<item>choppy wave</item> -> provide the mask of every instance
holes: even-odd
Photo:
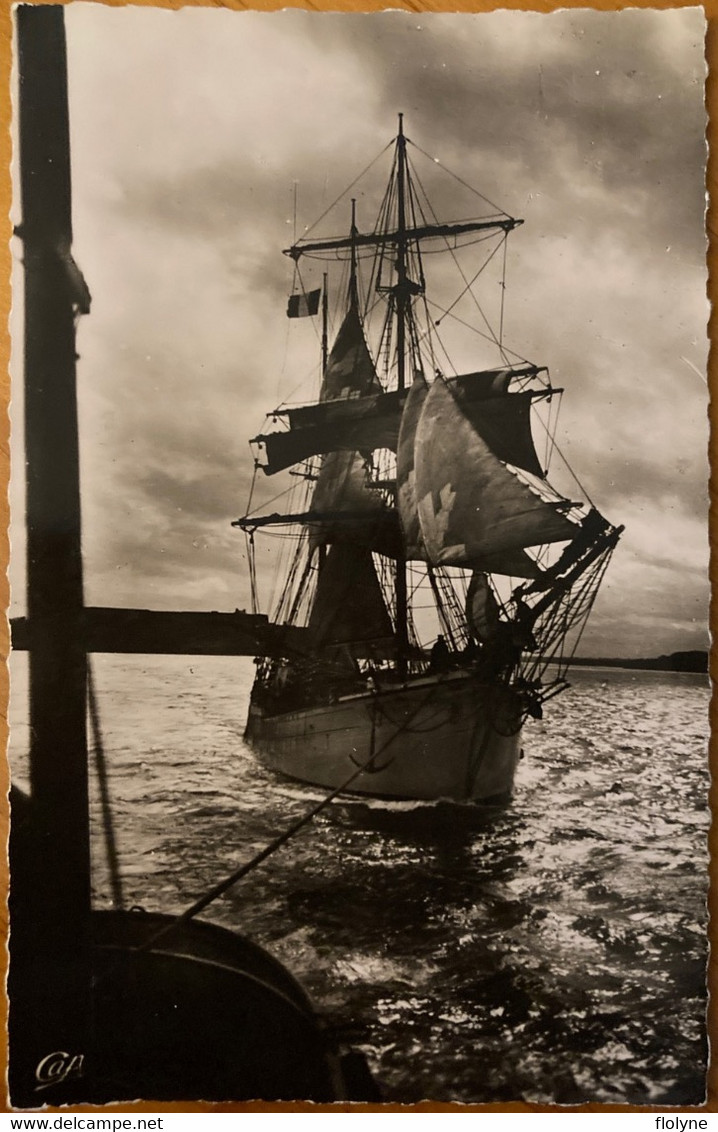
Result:
[[[300,978],[331,1025],[366,1052],[388,1101],[409,1102],[425,1099],[483,1102],[523,1099],[567,1104],[588,1101],[689,1105],[704,1099],[707,836],[707,684],[697,676],[581,669],[570,692],[549,705],[545,721],[528,726],[514,805],[488,822],[471,806],[341,800],[210,910],[208,916],[267,945]],[[302,814],[322,793],[277,779],[258,765],[241,740],[252,665],[227,658],[99,657],[96,678],[127,904],[178,912]],[[27,737],[24,664],[15,658],[12,711],[13,770],[22,781]],[[98,904],[110,902],[95,798],[94,885]]]

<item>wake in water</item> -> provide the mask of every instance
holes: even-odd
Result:
[[[547,721],[527,726],[515,801],[509,809],[485,815],[468,806],[343,798],[206,912],[205,917],[238,929],[271,949],[305,985],[331,1025],[366,1052],[389,1102],[522,1100],[569,1104],[591,1101],[689,1105],[704,1097],[707,835],[707,684],[700,676],[583,670],[574,675],[575,687],[547,710]],[[322,792],[274,778],[259,765],[240,738],[252,670],[245,660],[99,657],[96,681],[127,902],[178,913],[322,799]],[[13,657],[12,766],[21,782],[26,738],[23,658]],[[96,799],[95,882],[97,904],[110,903]]]

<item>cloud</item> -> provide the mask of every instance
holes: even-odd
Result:
[[[510,239],[505,317],[506,342],[520,354],[550,365],[555,384],[566,387],[559,428],[561,446],[603,511],[628,525],[622,548],[608,577],[587,642],[615,638],[615,647],[639,648],[664,652],[699,634],[705,601],[706,391],[695,372],[705,366],[703,24],[700,10],[533,13],[502,12],[467,15],[261,13],[185,8],[178,12],[77,3],[67,7],[76,254],[91,287],[94,307],[78,333],[87,595],[97,603],[202,608],[248,604],[242,537],[228,525],[242,510],[253,473],[247,440],[261,428],[264,412],[283,400],[309,399],[317,382],[319,348],[314,324],[288,325],[283,312],[293,267],[280,253],[388,144],[403,110],[416,174],[441,215],[467,216],[491,210],[466,184],[527,222]],[[355,186],[361,225],[373,224],[389,153]],[[482,363],[484,344],[449,317],[439,329],[469,368]],[[260,508],[293,480],[259,476],[254,501]],[[317,231],[344,230],[350,213],[346,195]],[[280,541],[272,541],[260,574],[266,593]],[[426,274],[441,291],[444,270],[427,257]],[[321,283],[321,263],[303,267],[308,285]],[[472,322],[477,314],[464,302],[454,312]]]

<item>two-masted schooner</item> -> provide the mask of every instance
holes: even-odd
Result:
[[[258,658],[245,737],[270,768],[304,782],[376,796],[499,804],[510,800],[525,718],[541,716],[543,703],[567,687],[566,670],[620,533],[591,506],[551,487],[531,433],[540,408],[560,399],[546,368],[521,359],[503,345],[503,277],[500,334],[490,329],[473,287],[501,248],[520,221],[501,211],[459,222],[438,221],[417,175],[400,114],[388,184],[372,231],[359,232],[354,200],[348,236],[298,239],[286,252],[295,264],[295,288],[287,312],[292,317],[323,313],[320,398],[312,404],[279,406],[255,441],[255,468],[270,476],[292,468],[295,504],[281,513],[260,514],[253,508],[234,524],[246,532],[256,604],[255,535],[280,529],[297,531],[273,621],[288,627],[284,654]],[[474,298],[478,334],[497,351],[493,366],[456,373],[441,340],[460,298]],[[300,269],[305,258],[337,262],[345,269],[341,321],[330,351],[328,344],[329,288],[307,290]],[[458,282],[439,305],[430,295],[428,257],[439,250],[458,270]],[[472,275],[459,254],[477,253]]]

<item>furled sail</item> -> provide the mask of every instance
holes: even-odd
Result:
[[[417,507],[421,529],[429,560],[436,565],[477,565],[486,554],[498,561],[505,555],[536,545],[569,540],[576,532],[576,527],[560,511],[561,504],[547,503],[510,471],[484,440],[445,380],[437,379],[428,393],[417,425],[415,443],[415,474]]]
[[[342,542],[330,548],[320,573],[308,627],[318,648],[340,645],[351,645],[353,656],[368,656],[387,648],[393,637],[392,627],[370,550]]]

